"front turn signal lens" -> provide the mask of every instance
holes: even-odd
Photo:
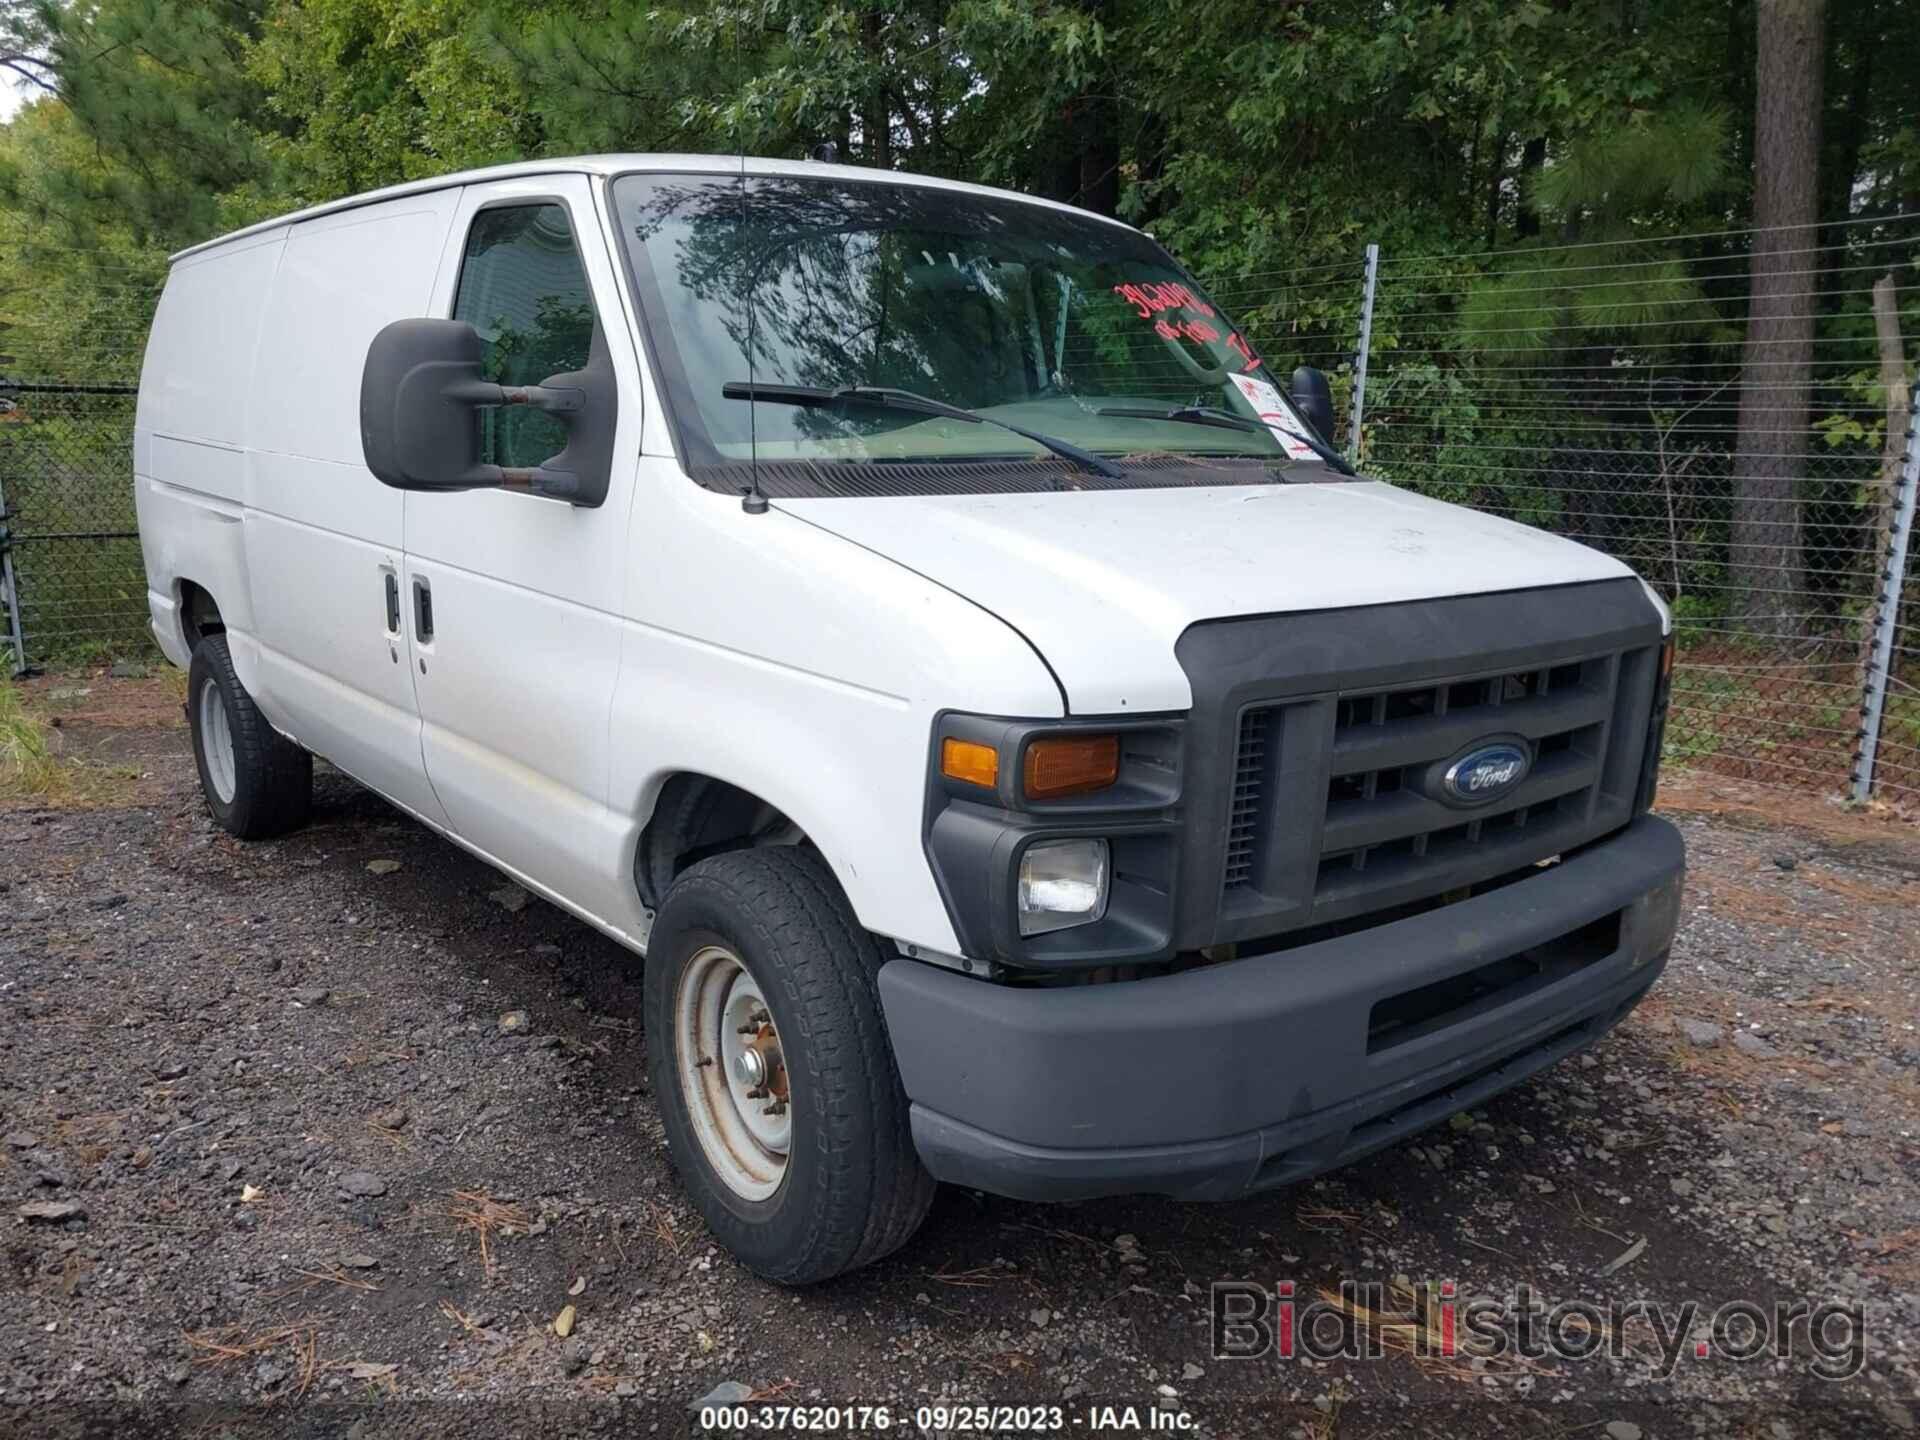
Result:
[[[998,776],[998,752],[994,747],[976,742],[945,737],[941,747],[941,772],[945,777],[990,788],[996,787]]]
[[[1120,744],[1117,734],[1046,737],[1033,740],[1027,747],[1023,766],[1024,794],[1031,799],[1052,799],[1091,793],[1113,786],[1118,779]]]

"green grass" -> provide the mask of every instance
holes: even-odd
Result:
[[[63,768],[48,747],[45,724],[27,708],[22,690],[12,682],[0,681],[0,799],[56,799],[66,789]]]
[[[140,778],[140,770],[127,765],[104,763],[58,753],[49,738],[51,727],[18,683],[0,680],[0,804],[89,807],[130,803],[132,783]]]

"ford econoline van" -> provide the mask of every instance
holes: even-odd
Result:
[[[1142,1193],[1215,1200],[1288,1184],[1401,1140],[1590,1045],[1633,1008],[1667,963],[1684,859],[1675,829],[1651,814],[1672,650],[1667,609],[1625,566],[1587,547],[1359,476],[1332,445],[1325,378],[1305,369],[1281,381],[1252,338],[1147,234],[1062,205],[962,184],[822,164],[633,154],[524,164],[384,189],[255,226],[175,256],[145,357],[134,447],[153,633],[188,678],[192,746],[212,816],[237,837],[266,838],[303,821],[316,754],[520,883],[643,955],[646,1057],[677,1170],[716,1236],[754,1270],[783,1283],[814,1282],[883,1257],[913,1235],[938,1180],[1036,1200]]]

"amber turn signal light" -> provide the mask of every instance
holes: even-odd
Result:
[[[998,753],[994,747],[980,743],[952,738],[944,738],[941,747],[941,772],[945,777],[990,788],[996,786],[998,775]]]
[[[1024,763],[1024,793],[1030,799],[1051,799],[1091,793],[1109,787],[1117,782],[1120,749],[1117,735],[1045,737],[1033,740],[1026,749]]]

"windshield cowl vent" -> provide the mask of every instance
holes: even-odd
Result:
[[[940,462],[870,460],[821,463],[805,461],[761,461],[758,467],[759,489],[771,499],[937,496],[1272,484],[1283,471],[1261,458],[1146,456],[1109,456],[1128,473],[1122,479],[1106,479],[1054,458]],[[694,467],[694,478],[706,488],[734,496],[752,486],[754,468],[743,462]],[[1324,478],[1318,467],[1301,473],[1301,479]]]

